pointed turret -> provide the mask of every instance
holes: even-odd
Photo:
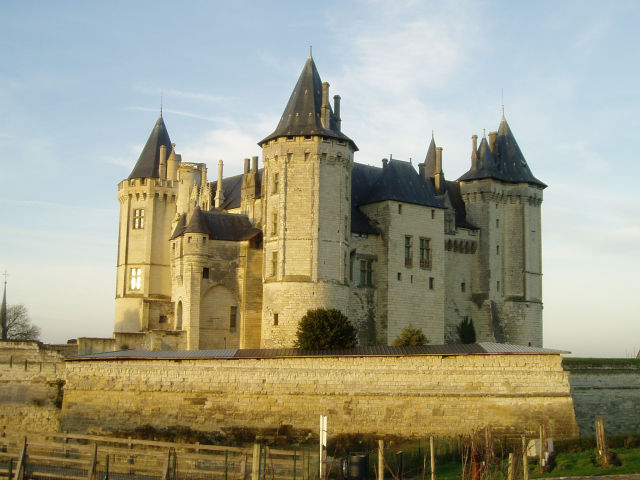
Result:
[[[298,136],[311,136],[315,135],[349,142],[355,151],[358,151],[355,143],[340,131],[340,119],[334,114],[329,103],[329,83],[323,84],[321,80],[312,57],[310,55],[302,71],[277,127],[274,132],[260,142],[261,146],[267,142],[279,137]],[[336,105],[339,110],[339,96]]]
[[[425,178],[433,178],[436,173],[436,146],[433,133],[432,132],[432,136],[425,159]]]
[[[509,183],[526,183],[545,188],[546,185],[533,176],[503,114],[493,150],[484,136],[479,147],[472,152],[472,165],[469,171],[459,177],[458,181],[469,181],[487,178],[491,178]]]
[[[136,164],[128,179],[139,178],[160,178],[161,146],[164,145],[168,152],[172,152],[172,145],[161,113],[144,147]]]
[[[496,143],[498,167],[502,175],[504,181],[516,183],[525,183],[534,184],[546,188],[545,184],[534,177],[527,163],[503,114],[499,128]]]

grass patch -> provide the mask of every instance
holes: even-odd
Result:
[[[599,467],[597,460],[597,451],[594,449],[586,451],[574,453],[558,453],[556,457],[556,468],[551,472],[543,474],[537,474],[535,465],[531,470],[529,478],[549,478],[567,476],[583,476],[614,475],[640,472],[640,449],[621,449],[616,451],[621,462],[620,466]]]
[[[628,366],[635,367],[640,367],[640,359],[630,358],[589,358],[565,357],[562,360],[563,365],[567,368],[585,366],[596,366],[613,367],[611,368]]]

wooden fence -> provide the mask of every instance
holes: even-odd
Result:
[[[0,432],[0,479],[24,480],[29,479],[76,479],[91,480],[152,479],[175,480],[182,479],[267,480],[312,480],[317,478],[318,453],[314,449],[282,450],[256,444],[249,448],[165,442],[101,436],[55,433],[13,432]]]

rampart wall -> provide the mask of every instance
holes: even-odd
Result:
[[[142,426],[161,428],[177,425],[205,431],[221,431],[235,427],[258,430],[288,425],[296,429],[315,432],[319,414],[329,415],[332,434],[351,432],[416,436],[431,434],[449,435],[470,432],[490,424],[495,432],[534,433],[543,421],[555,437],[575,436],[577,432],[567,372],[563,370],[560,355],[490,355],[452,355],[280,358],[71,360],[67,362],[67,378],[61,421],[62,428],[74,432],[122,431]]]
[[[594,422],[597,417],[604,416],[605,420],[605,428],[607,432],[620,434],[640,432],[640,360],[632,359],[574,359],[568,358],[563,361],[564,368],[571,373],[569,377],[579,431],[581,435],[595,435]]]

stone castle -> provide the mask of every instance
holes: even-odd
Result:
[[[259,143],[262,149],[262,169],[257,158],[245,159],[243,174],[223,179],[223,161],[218,162],[217,181],[209,181],[205,164],[183,162],[172,143],[161,114],[130,176],[118,185],[120,212],[114,337],[119,348],[186,349],[280,348],[293,346],[298,322],[308,309],[321,307],[341,309],[357,328],[360,345],[389,345],[410,324],[422,330],[433,344],[459,342],[457,328],[463,320],[473,320],[478,341],[502,342],[540,347],[542,343],[541,203],[544,184],[533,176],[503,114],[498,130],[479,140],[473,135],[470,169],[456,181],[445,180],[441,150],[432,138],[424,161],[417,172],[409,162],[388,158],[379,167],[354,162],[357,144],[342,131],[339,95],[330,104],[329,83],[322,83],[313,59],[309,56],[276,129]]]

